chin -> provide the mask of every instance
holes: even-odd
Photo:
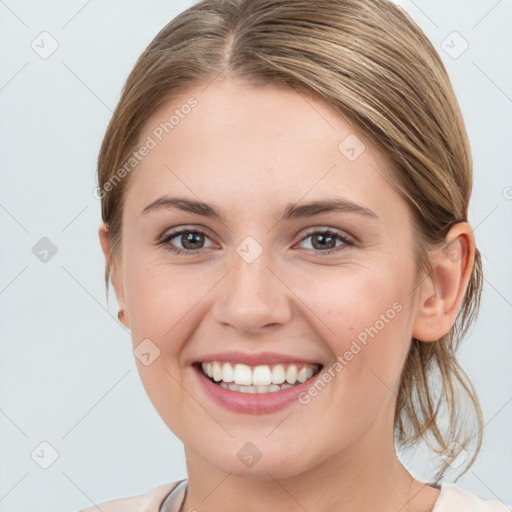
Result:
[[[256,442],[260,449],[249,442],[244,444],[235,440],[236,448],[221,449],[215,452],[203,453],[203,457],[219,470],[234,477],[265,481],[277,479],[279,480],[294,477],[313,468],[320,461],[315,461],[310,458],[305,458],[304,450],[297,445],[293,448],[277,447],[272,443]]]
[[[287,479],[298,475],[303,472],[300,467],[295,464],[290,465],[287,461],[278,459],[272,460],[268,460],[264,463],[262,458],[253,467],[244,467],[244,464],[234,462],[231,458],[230,460],[212,461],[217,468],[232,477],[255,480],[266,481]]]

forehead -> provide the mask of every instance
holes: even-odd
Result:
[[[255,202],[298,201],[301,197],[339,193],[352,199],[372,203],[386,196],[396,200],[398,194],[390,187],[388,172],[391,163],[353,126],[325,102],[312,95],[283,86],[269,85],[255,87],[232,79],[191,88],[163,104],[147,121],[139,139],[139,145],[150,141],[151,148],[138,164],[130,178],[130,185],[125,200],[135,204],[139,210],[160,194],[179,192],[220,203]]]

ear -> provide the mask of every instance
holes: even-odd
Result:
[[[110,277],[115,293],[118,304],[124,310],[125,314],[121,316],[119,320],[125,327],[130,328],[127,314],[126,313],[126,307],[124,297],[124,290],[121,269],[116,259],[112,256],[112,252],[110,235],[108,228],[104,222],[101,222],[99,229],[99,235],[101,247],[106,261],[110,267]]]
[[[473,231],[470,225],[466,222],[460,222],[453,226],[446,236],[445,242],[430,255],[433,271],[421,283],[420,288],[418,308],[413,328],[412,336],[421,341],[436,341],[449,332],[455,321],[465,294],[471,275],[474,263],[475,243]]]

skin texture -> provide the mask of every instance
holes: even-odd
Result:
[[[413,223],[408,204],[390,185],[384,169],[389,162],[339,115],[317,98],[273,85],[255,88],[232,78],[197,87],[162,105],[146,124],[141,142],[193,95],[199,103],[144,157],[130,176],[123,211],[122,247],[111,269],[116,296],[124,312],[122,323],[131,330],[134,348],[148,337],[161,353],[148,367],[136,360],[144,387],[163,420],[185,445],[189,488],[184,510],[194,507],[200,511],[263,510],[430,511],[440,491],[413,480],[397,458],[393,441],[393,418],[400,375],[413,337],[430,343],[449,331],[458,312],[473,264],[474,238],[468,223],[455,225],[446,238],[454,244],[450,255],[440,249],[431,254],[436,271],[425,279],[418,281],[413,250]],[[211,400],[200,385],[191,364],[208,354],[230,349],[250,353],[269,351],[315,360],[328,368],[351,347],[356,336],[377,321],[397,302],[402,308],[307,405],[296,402],[275,413],[258,415],[229,412]],[[371,209],[379,218],[371,218],[352,212],[325,212],[311,217],[275,222],[284,205],[338,197],[347,199]],[[164,194],[213,203],[226,215],[226,222],[170,208],[157,209],[142,215],[143,208]],[[207,236],[191,245],[180,235],[162,245],[156,242],[174,227],[204,230]],[[365,144],[365,150],[352,162],[337,147],[351,133]],[[250,264],[235,250],[248,235],[255,239],[263,252]],[[263,454],[260,460],[250,468],[241,463],[236,454],[249,441]],[[352,246],[336,239],[324,248],[310,232],[330,229],[353,240]],[[111,254],[108,233],[103,224],[98,231],[105,256]],[[174,245],[191,253],[174,254],[165,248]],[[342,250],[325,255],[332,247]]]

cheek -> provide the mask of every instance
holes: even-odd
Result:
[[[197,279],[197,273],[190,266],[187,270],[184,266],[173,267],[160,263],[142,262],[138,265],[136,260],[132,260],[127,268],[126,280],[127,284],[126,302],[129,310],[131,331],[135,335],[149,337],[153,336],[162,339],[167,336],[176,337],[176,331],[183,328],[183,320],[192,309],[204,292],[205,282]]]
[[[395,388],[411,339],[411,326],[409,320],[409,302],[406,303],[406,277],[405,272],[401,279],[387,268],[374,267],[346,273],[334,281],[330,280],[328,286],[310,288],[309,296],[316,312],[328,328],[323,330],[326,341],[339,364],[332,370],[333,374],[344,374],[343,381],[350,382],[358,381],[363,386],[384,385],[390,389]]]
[[[331,274],[328,279],[315,279],[308,282],[303,292],[320,317],[325,320],[336,338],[345,337],[349,335],[356,336],[376,324],[379,331],[385,326],[389,332],[388,325],[399,323],[401,316],[397,313],[404,308],[404,299],[407,295],[405,283],[407,279],[404,273],[395,275],[389,268],[380,268],[373,266],[367,268],[345,269],[341,272]]]

